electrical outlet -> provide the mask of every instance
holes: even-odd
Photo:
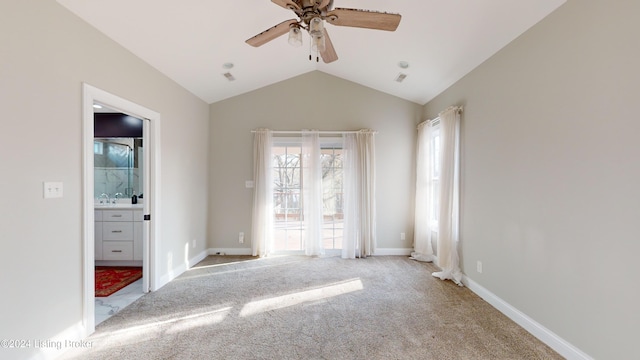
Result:
[[[192,248],[195,248],[197,245],[197,241],[198,240],[194,239],[192,241]]]
[[[239,235],[239,243],[242,244],[244,243],[244,232],[240,232]]]
[[[401,233],[400,234],[400,240],[405,240],[406,238],[405,233],[403,232]]]
[[[483,269],[482,268],[482,263],[481,261],[477,261],[477,271],[478,273],[482,273]]]
[[[61,182],[44,182],[43,185],[43,196],[45,199],[56,198],[62,198],[63,196],[63,183]]]

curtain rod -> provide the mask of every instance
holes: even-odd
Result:
[[[461,106],[451,106],[445,110],[439,113],[437,117],[432,119],[428,119],[421,122],[417,125],[417,129],[429,123],[432,125],[437,125],[440,121],[440,116],[443,112],[451,109],[456,111],[457,115],[463,112],[463,107]]]
[[[360,131],[361,130],[347,131],[327,131],[313,130],[309,130],[309,132],[315,132],[321,134],[342,134],[359,133]],[[292,130],[294,131],[285,131],[271,130],[272,133],[277,134],[301,134],[305,131],[299,130],[301,131]],[[257,131],[252,129],[251,133],[256,133]],[[372,131],[375,135],[379,132],[377,131]]]

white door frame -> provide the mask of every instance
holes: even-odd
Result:
[[[151,221],[144,221],[146,230],[143,242],[143,292],[155,291],[160,283],[157,272],[158,257],[158,247],[161,237],[159,224],[160,210],[160,114],[156,112],[83,82],[83,220],[83,259],[83,326],[87,336],[95,332],[95,267],[94,220],[94,151],[93,147],[94,135],[94,102],[100,103],[126,114],[150,121],[144,121],[145,126],[143,134],[144,154],[150,156],[149,160],[145,162],[144,167],[150,170],[145,173],[145,181],[149,179],[149,188],[145,194],[143,203],[145,215],[151,214]]]

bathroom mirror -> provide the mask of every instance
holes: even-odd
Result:
[[[118,194],[119,198],[129,199],[134,195],[141,197],[143,186],[143,161],[142,120],[122,113],[101,104],[94,103],[94,198],[99,198],[102,194],[106,194],[112,199]]]

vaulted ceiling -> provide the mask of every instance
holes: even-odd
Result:
[[[339,77],[419,104],[426,103],[561,5],[566,0],[335,0],[332,7],[374,10],[401,14],[402,18],[396,31],[392,32],[325,24],[339,59],[329,64],[309,60],[309,39],[305,37],[303,46],[296,48],[289,45],[286,34],[256,48],[246,44],[245,40],[283,21],[295,18],[294,13],[268,0],[225,1],[221,0],[56,0],[61,4],[118,43],[208,103],[216,102],[315,70]],[[223,74],[230,72],[236,80],[230,82]],[[395,81],[400,73],[407,75],[403,82]],[[398,62],[406,62],[409,66],[403,70]],[[224,64],[234,64],[230,69]]]

